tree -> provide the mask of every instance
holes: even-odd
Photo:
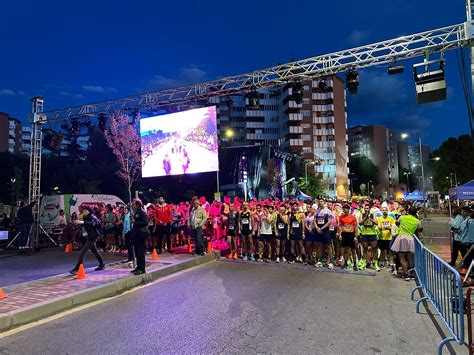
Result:
[[[456,138],[451,137],[444,141],[439,148],[432,153],[432,157],[439,157],[439,160],[430,160],[429,163],[433,173],[434,188],[444,194],[447,194],[450,187],[450,176],[454,185],[454,174],[456,174],[458,184],[462,184],[468,182],[473,178],[474,166],[474,142],[470,135],[462,135]]]
[[[312,197],[323,196],[327,194],[328,188],[327,182],[323,180],[323,179],[319,174],[317,175],[308,175],[308,185],[305,190],[304,190],[306,194]]]
[[[351,159],[349,163],[349,168],[351,173],[353,177],[354,187],[360,186],[362,184],[366,184],[370,181],[370,187],[372,190],[372,186],[376,186],[378,183],[378,169],[369,158],[365,157],[356,157],[358,158]],[[359,191],[353,191],[357,193],[362,193],[359,187]]]
[[[112,150],[116,158],[120,168],[116,172],[117,176],[123,181],[126,186],[130,203],[132,199],[132,185],[139,178],[141,166],[140,143],[140,137],[138,133],[138,125],[140,117],[132,121],[128,115],[121,113],[117,113],[111,118],[109,128],[104,130],[104,136],[107,144]]]

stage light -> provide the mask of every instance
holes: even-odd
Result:
[[[259,109],[259,94],[255,87],[252,87],[250,93],[247,94],[248,102],[248,107],[255,110]]]
[[[49,129],[45,129],[47,130],[43,130],[44,134],[43,141],[43,147],[53,152],[57,152],[60,150],[61,144],[64,138],[65,137],[61,134]]]
[[[391,75],[396,74],[403,73],[405,68],[404,67],[403,65],[398,65],[400,66],[392,66],[388,68],[388,74]]]
[[[318,88],[323,92],[326,92],[328,88],[327,82],[324,78],[320,80],[318,84]]]
[[[297,104],[301,104],[303,101],[304,91],[304,87],[301,81],[296,81],[298,82],[293,83],[292,88],[292,95],[293,99]]]
[[[444,60],[439,60],[425,61],[425,62],[413,65],[414,71],[414,76],[417,99],[417,103],[420,104],[443,100],[446,100],[446,85],[444,69]],[[428,66],[434,63],[439,63],[439,69],[437,70],[428,71]],[[421,66],[425,66],[425,72],[420,74],[417,73],[417,68]]]
[[[351,95],[353,95],[357,94],[358,89],[359,85],[359,73],[354,69],[349,69],[346,73],[346,87]]]

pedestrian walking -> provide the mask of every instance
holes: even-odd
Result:
[[[69,271],[70,274],[75,275],[78,273],[79,268],[81,264],[83,264],[84,257],[88,250],[91,250],[97,259],[99,263],[98,267],[94,270],[97,271],[104,270],[105,266],[103,259],[96,246],[97,239],[101,233],[101,222],[92,212],[90,208],[84,208],[82,212],[83,220],[77,220],[73,223],[82,224],[86,233],[86,241],[81,250],[79,258],[76,265],[73,269]]]

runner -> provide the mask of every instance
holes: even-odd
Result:
[[[271,243],[273,236],[274,227],[276,220],[276,215],[274,212],[274,207],[271,205],[265,205],[263,211],[260,216],[259,240],[258,247],[258,260],[259,262],[263,261],[263,256],[265,249],[267,252],[267,256],[268,257],[264,258],[265,262],[270,262],[272,258],[272,254]]]
[[[287,261],[284,255],[286,250],[286,243],[288,240],[289,229],[288,226],[288,217],[286,213],[286,209],[284,205],[279,206],[279,211],[277,215],[276,226],[276,232],[274,240],[275,248],[276,262],[279,263],[281,258],[282,261],[285,262]]]
[[[307,259],[306,258],[305,250],[303,244],[305,237],[304,225],[305,221],[305,217],[303,212],[298,210],[298,203],[294,201],[291,205],[291,211],[289,217],[289,235],[288,235],[290,242],[290,252],[291,254],[289,262],[291,263],[298,262],[303,262],[303,258]],[[298,250],[295,248],[298,247]]]
[[[379,267],[381,268],[378,271],[385,268],[388,260],[388,265],[392,265],[393,261],[392,254],[389,247],[391,241],[395,226],[395,219],[388,215],[388,207],[383,206],[382,209],[382,216],[378,220],[378,227],[380,231],[380,238],[378,241],[378,247],[381,251]]]
[[[344,258],[344,260],[341,264],[341,269],[347,268],[348,265],[349,255],[352,254],[353,262],[353,268],[356,272],[358,270],[357,261],[357,256],[356,252],[358,245],[358,233],[359,233],[355,216],[350,214],[350,207],[347,203],[343,207],[343,214],[339,218],[339,228],[338,232],[341,242],[341,246]]]
[[[332,213],[326,206],[325,200],[320,199],[318,203],[318,209],[315,216],[316,247],[317,253],[317,261],[315,267],[323,267],[323,255],[326,250],[328,250],[328,261],[327,265],[329,269],[333,269],[333,264],[331,260],[332,255],[330,255],[330,251],[328,247],[330,242],[329,227],[331,223]]]
[[[239,213],[235,209],[234,204],[228,205],[229,209],[226,215],[226,221],[227,227],[226,225],[227,235],[227,242],[230,247],[231,251],[229,258],[238,259],[237,250],[237,237],[239,217]]]
[[[362,236],[361,240],[363,245],[364,258],[364,262],[362,268],[368,267],[374,269],[378,271],[379,267],[378,268],[377,255],[378,251],[377,246],[377,219],[375,215],[370,211],[370,205],[366,202],[364,205],[364,212],[362,218],[361,224]]]
[[[253,223],[254,225],[253,215],[248,207],[248,203],[244,202],[242,206],[242,210],[239,216],[238,222],[239,234],[241,238],[241,257],[243,257],[243,260],[248,260],[255,261],[253,253],[253,236],[254,232]]]
[[[305,228],[306,238],[305,249],[307,253],[307,263],[316,267],[317,261],[315,257],[315,253],[317,253],[316,242],[316,235],[315,214],[316,210],[315,209],[316,205],[308,206],[308,212],[305,219]]]

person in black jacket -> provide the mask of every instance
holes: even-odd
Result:
[[[28,238],[30,234],[32,225],[34,221],[33,212],[33,207],[37,204],[38,200],[36,200],[27,205],[24,201],[21,202],[20,207],[17,214],[19,231],[20,233],[18,241],[18,248],[20,251],[27,248]]]
[[[148,216],[145,210],[141,201],[137,199],[135,199],[132,204],[133,213],[132,214],[132,234],[134,242],[136,259],[137,259],[137,268],[131,271],[135,275],[140,275],[145,273],[145,240],[147,237],[149,232],[148,229]]]
[[[69,273],[73,275],[77,274],[80,266],[83,262],[84,257],[86,253],[89,249],[93,252],[97,259],[99,263],[98,267],[94,270],[97,271],[104,270],[105,267],[103,259],[96,246],[96,241],[99,235],[99,230],[101,223],[99,219],[95,216],[93,214],[90,209],[85,208],[83,212],[83,221],[77,220],[76,219],[75,223],[84,225],[84,228],[87,234],[86,242],[83,247],[80,254],[78,261],[76,265]]]

